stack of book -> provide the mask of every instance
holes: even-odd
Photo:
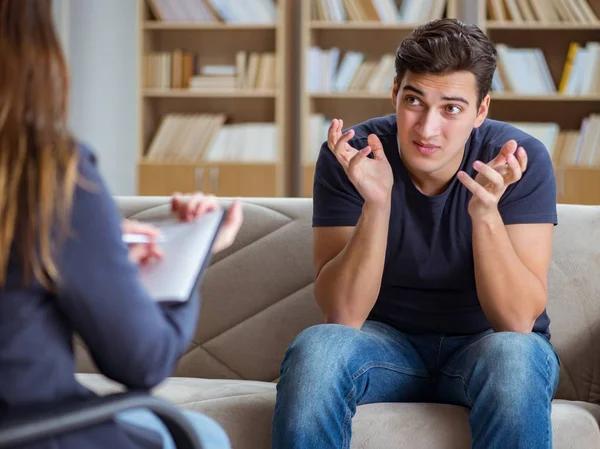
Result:
[[[346,51],[340,62],[340,49],[335,47],[325,50],[314,46],[309,49],[308,55],[307,74],[308,91],[313,93],[320,92],[389,92],[392,86],[395,73],[395,55],[391,54],[384,55],[378,60],[367,59],[362,52],[352,51]]]
[[[179,22],[223,22],[235,24],[275,24],[277,10],[273,0],[217,0],[149,0],[149,5],[156,20]]]
[[[277,160],[277,146],[276,125],[272,123],[242,123],[226,124],[227,118],[226,114],[169,114],[164,116],[152,141],[144,160],[148,162],[171,163],[234,162],[254,163],[271,163]]]
[[[348,22],[379,21],[383,23],[417,23],[444,17],[447,0],[403,0],[399,8],[394,0],[314,0],[312,19],[320,21],[337,22]]]
[[[237,51],[233,64],[205,64],[196,53],[180,49],[169,52],[152,52],[145,54],[144,63],[145,74],[144,79],[146,88],[177,89],[189,89],[193,90],[212,89],[226,90],[237,89],[275,89],[277,85],[277,67],[275,54],[271,52],[255,52]]]
[[[495,21],[508,21],[516,23],[529,22],[537,22],[542,24],[559,23],[599,24],[598,18],[587,0],[488,0],[488,19]]]

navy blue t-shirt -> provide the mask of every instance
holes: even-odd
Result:
[[[427,196],[416,188],[401,160],[398,149],[396,115],[374,118],[353,127],[356,136],[349,142],[354,148],[362,148],[367,145],[367,136],[372,133],[378,135],[393,171],[394,179],[386,256],[380,293],[368,318],[387,323],[404,332],[413,333],[473,334],[492,328],[478,301],[474,271],[472,240],[472,223],[467,207],[472,195],[455,176],[445,191],[439,195]],[[557,223],[556,188],[553,167],[548,151],[540,141],[510,124],[487,119],[480,127],[473,130],[466,144],[464,157],[460,168],[473,177],[477,174],[471,165],[478,159],[487,163],[493,159],[508,140],[513,139],[527,151],[528,167],[520,181],[509,186],[499,203],[499,210],[505,224],[532,223]],[[322,147],[317,161],[314,182],[313,226],[355,226],[359,219],[364,201],[325,142]],[[535,322],[534,331],[549,335],[549,318],[545,311]]]

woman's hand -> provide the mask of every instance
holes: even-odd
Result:
[[[138,265],[144,265],[154,260],[161,259],[163,255],[156,242],[156,241],[160,236],[160,231],[155,227],[151,225],[139,222],[134,220],[124,219],[121,225],[123,234],[138,234],[146,236],[150,239],[148,243],[136,243],[128,245],[129,251],[129,259],[134,263]]]
[[[203,215],[208,212],[219,210],[221,206],[218,199],[213,195],[205,195],[199,192],[189,195],[174,194],[171,202],[172,210],[182,221],[190,221]],[[229,209],[213,246],[212,252],[216,253],[229,247],[234,241],[241,227],[243,220],[243,216],[241,202],[236,200]]]

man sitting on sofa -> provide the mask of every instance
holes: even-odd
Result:
[[[273,449],[350,448],[351,422],[358,405],[376,402],[436,402],[462,405],[469,409],[473,448],[551,448],[552,442],[550,410],[559,375],[559,363],[550,341],[546,279],[551,257],[553,228],[557,221],[555,178],[549,154],[541,142],[510,125],[487,119],[490,102],[489,92],[497,58],[495,48],[479,28],[448,18],[421,25],[398,45],[392,101],[396,114],[366,121],[342,133],[343,120],[334,119],[318,159],[314,183],[314,257],[316,268],[315,296],[327,323],[305,329],[291,344],[282,363],[272,433]]]

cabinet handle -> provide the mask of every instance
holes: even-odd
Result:
[[[195,169],[194,176],[194,180],[195,190],[203,190],[204,167],[196,167]]]
[[[217,167],[212,167],[210,170],[210,193],[216,194],[218,191],[219,184],[218,180],[219,176],[219,168]]]

